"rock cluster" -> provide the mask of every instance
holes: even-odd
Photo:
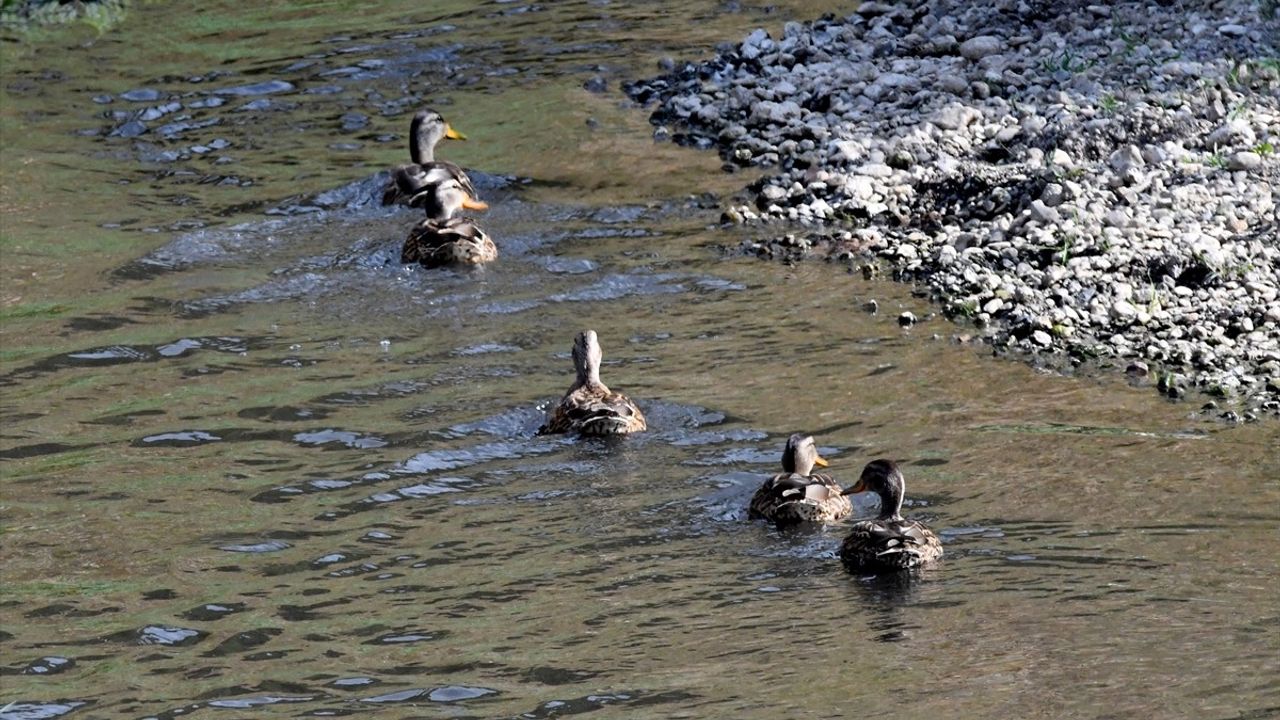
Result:
[[[765,256],[877,257],[892,264],[896,275],[926,283],[948,316],[970,318],[996,348],[1055,355],[1076,364],[1093,359],[1152,370],[1153,384],[1176,398],[1191,388],[1246,401],[1250,418],[1258,407],[1280,414],[1280,21],[1274,8],[1233,1],[1172,5],[1151,0],[1092,4],[1078,1],[998,0],[986,3],[932,0],[914,4],[863,3],[847,18],[788,24],[778,40],[759,29],[705,62],[675,67],[667,75],[626,85],[627,94],[643,105],[655,101],[656,136],[719,151],[729,166],[759,165],[776,169],[747,188],[751,202],[725,209],[725,221],[764,225],[789,224],[793,234],[743,246]]]

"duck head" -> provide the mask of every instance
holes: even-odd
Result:
[[[410,206],[423,208],[428,218],[435,220],[448,220],[463,208],[480,211],[487,210],[489,205],[470,196],[456,179],[451,178],[424,186],[410,201]]]
[[[865,492],[874,492],[880,497],[880,519],[901,519],[900,511],[905,491],[905,480],[897,465],[892,461],[885,459],[878,459],[867,464],[856,484],[843,492],[844,496]]]
[[[828,467],[828,462],[819,455],[815,441],[812,436],[801,433],[795,433],[788,438],[782,458],[782,465],[785,472],[803,476],[807,476],[811,474],[815,465],[819,467]]]
[[[600,384],[599,370],[602,359],[602,352],[596,332],[592,330],[585,330],[576,336],[572,353],[577,377],[577,383],[582,386],[589,383]]]
[[[452,128],[437,111],[430,109],[424,109],[415,114],[411,122],[410,133],[410,151],[413,162],[419,164],[430,162],[434,160],[434,148],[442,140],[446,138],[462,140],[467,140],[466,136]]]

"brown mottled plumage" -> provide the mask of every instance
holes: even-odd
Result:
[[[444,138],[466,140],[466,136],[455,130],[435,110],[425,109],[415,114],[411,122],[410,133],[410,145],[411,163],[399,166],[392,171],[392,176],[383,193],[382,205],[407,203],[427,186],[451,179],[456,180],[468,195],[474,199],[478,196],[470,180],[460,166],[447,161],[434,160],[434,148]]]
[[[852,511],[851,503],[843,494],[843,490],[830,476],[812,472],[814,466],[826,467],[828,462],[819,456],[813,436],[797,433],[788,438],[782,458],[783,472],[766,481],[756,492],[750,503],[750,517],[770,520],[780,526],[797,524],[803,522],[832,522],[842,519]]]
[[[599,380],[599,372],[602,354],[595,330],[587,330],[576,337],[573,350],[573,356],[577,377],[575,382],[566,394],[548,414],[547,420],[539,430],[539,434],[574,432],[584,435],[596,436],[619,435],[642,431],[647,428],[645,417],[639,408],[627,396],[612,391]]]
[[[905,520],[900,513],[906,483],[898,467],[892,461],[880,459],[867,464],[857,484],[844,493],[849,494],[870,491],[879,494],[881,506],[878,518],[854,523],[839,552],[842,562],[851,572],[866,573],[894,572],[913,568],[935,560],[943,555],[943,548],[937,536],[920,522]]]
[[[498,252],[496,246],[486,233],[469,219],[453,216],[460,208],[483,210],[488,206],[470,197],[456,180],[449,179],[442,182],[428,185],[410,200],[411,204],[425,208],[428,217],[412,228],[402,248],[401,263],[419,263],[427,267],[437,267],[452,264],[479,265],[496,259]]]

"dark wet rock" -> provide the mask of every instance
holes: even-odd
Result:
[[[50,720],[61,717],[89,704],[89,701],[73,701],[67,700],[55,702],[38,702],[16,701],[9,702],[3,707],[5,720]]]
[[[131,120],[119,126],[110,133],[111,136],[128,138],[137,137],[148,132],[148,126],[139,120]]]
[[[291,83],[281,80],[269,80],[262,82],[225,88],[213,91],[218,94],[236,96],[253,96],[283,93],[295,91],[296,87]]]
[[[140,645],[186,646],[201,642],[207,636],[206,632],[188,628],[161,626],[149,626],[135,630],[127,630],[104,637],[103,641],[118,642]]]
[[[278,628],[259,628],[237,633],[225,639],[212,649],[202,654],[203,657],[222,657],[239,654],[245,651],[265,644],[275,637],[281,634],[282,630]]]
[[[246,603],[209,603],[184,612],[181,617],[187,620],[206,622],[216,620],[246,610]]]
[[[368,116],[362,113],[354,112],[344,114],[340,119],[341,123],[341,129],[346,132],[352,132],[366,128],[369,124],[369,120]]]
[[[139,88],[124,92],[119,95],[120,99],[131,102],[153,102],[161,98],[161,94],[158,90],[151,88]]]

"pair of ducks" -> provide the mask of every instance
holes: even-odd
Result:
[[[466,136],[452,128],[437,111],[426,109],[415,114],[410,125],[410,163],[396,168],[382,198],[383,205],[402,203],[423,209],[427,217],[412,228],[402,248],[401,263],[419,263],[427,267],[437,267],[454,264],[478,265],[497,259],[497,248],[488,235],[471,220],[456,215],[462,209],[483,211],[489,206],[478,199],[474,186],[462,168],[451,162],[434,160],[435,146],[445,138],[466,140]]]
[[[807,522],[835,522],[843,519],[853,511],[848,495],[872,491],[880,497],[880,514],[875,518],[854,523],[840,549],[841,561],[853,572],[892,572],[913,568],[939,558],[944,553],[938,537],[922,523],[906,520],[900,514],[905,488],[904,476],[894,462],[882,459],[868,462],[855,486],[843,490],[830,476],[813,472],[814,466],[825,467],[829,464],[819,454],[813,436],[796,433],[788,439],[782,458],[783,472],[769,479],[757,490],[750,503],[750,517],[768,519],[782,527]],[[622,435],[645,430],[648,426],[640,408],[624,394],[612,391],[599,379],[602,352],[597,334],[591,329],[578,334],[572,352],[576,375],[575,383],[549,413],[538,434],[574,432],[590,436]]]
[[[797,433],[788,438],[782,458],[783,472],[766,481],[756,492],[750,503],[750,517],[768,519],[781,527],[808,522],[837,522],[852,513],[852,505],[847,496],[871,491],[880,498],[880,510],[877,517],[853,523],[839,551],[840,558],[849,570],[860,573],[893,572],[917,567],[941,557],[943,549],[937,536],[926,525],[902,517],[901,508],[905,492],[905,480],[896,463],[886,459],[876,459],[865,466],[857,483],[845,490],[828,475],[813,472],[814,466],[825,467],[829,464],[819,454],[813,436]]]

